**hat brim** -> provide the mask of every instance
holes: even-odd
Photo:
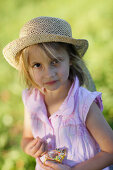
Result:
[[[31,35],[23,37],[20,38],[13,41],[6,46],[3,50],[3,54],[8,63],[15,68],[18,69],[18,64],[15,60],[15,58],[18,52],[19,52],[23,49],[31,45],[38,44],[36,43],[49,42],[64,42],[66,43],[73,44],[75,47],[81,58],[84,55],[88,48],[88,41],[84,39],[75,39],[71,37],[64,36],[52,34],[31,34]]]

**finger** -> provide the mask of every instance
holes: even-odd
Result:
[[[45,146],[44,152],[40,155],[42,156],[48,152],[48,146],[46,142],[45,144],[44,148]]]
[[[32,154],[36,154],[36,153],[40,148],[42,144],[41,140],[40,142],[39,140],[35,145],[35,146],[31,148],[31,152]]]
[[[36,139],[32,140],[29,144],[29,148],[31,148],[36,145],[36,144],[38,141],[38,139]]]
[[[41,153],[42,155],[45,151],[45,143],[42,143],[40,147],[36,153],[35,152],[35,157],[41,156]]]
[[[56,170],[60,168],[59,167],[61,166],[61,164],[54,161],[46,161],[45,164],[46,165]]]
[[[47,151],[45,151],[40,155],[41,157],[47,153]]]
[[[46,170],[55,170],[53,168],[46,166],[42,163],[39,157],[37,157],[37,161],[40,166],[41,167]]]

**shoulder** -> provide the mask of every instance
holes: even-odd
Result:
[[[97,91],[92,92],[83,87],[80,87],[79,90],[78,99],[78,103],[79,113],[80,117],[84,124],[86,123],[86,121],[87,115],[91,106],[93,102],[96,103],[101,111],[103,110],[102,98],[102,94],[101,92],[97,92]]]
[[[39,94],[39,90],[35,88],[29,89],[27,88],[23,90],[22,93],[22,99],[25,106],[30,104],[31,105],[34,100],[35,102],[38,94]]]
[[[90,107],[92,103],[95,102],[97,104],[101,111],[103,110],[102,97],[102,93],[97,91],[92,91],[94,92],[87,90],[89,89],[83,88],[85,87],[80,87],[79,90],[79,102],[85,105],[90,105]]]
[[[86,97],[91,96],[89,97],[93,96],[91,97],[96,96],[100,95],[101,97],[102,93],[101,92],[95,91],[91,92],[93,91],[90,91],[84,87],[80,86],[79,89],[79,94],[83,97],[88,96]]]
[[[89,120],[93,120],[93,122],[96,118],[98,121],[101,114],[102,116],[102,113],[98,106],[95,102],[93,102],[90,107],[88,112],[87,121],[86,119],[87,124],[91,121]]]
[[[25,88],[22,92],[22,99],[24,104],[25,104],[27,99],[31,94],[31,89],[26,88],[26,90]]]

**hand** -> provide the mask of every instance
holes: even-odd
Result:
[[[26,147],[25,152],[29,155],[35,158],[40,157],[38,156],[43,156],[47,151],[47,143],[42,140],[41,138],[37,137],[38,138],[31,140],[33,141],[30,141]]]
[[[42,167],[43,169],[45,169],[45,170],[71,170],[71,167],[68,166],[64,164],[58,163],[52,161],[46,161],[45,164],[42,163],[39,157],[37,158],[37,161],[41,168]],[[46,165],[45,165],[46,164]]]

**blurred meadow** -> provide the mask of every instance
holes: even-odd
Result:
[[[106,119],[113,129],[113,1],[111,0],[58,0],[11,0],[3,1],[5,0],[0,0],[0,65],[0,128],[0,170],[33,170],[35,166],[35,160],[29,156],[23,153],[20,144],[22,133],[23,122],[24,114],[23,116],[24,109],[21,97],[22,89],[23,91],[24,85],[20,81],[17,71],[8,64],[3,57],[2,52],[3,47],[8,43],[13,40],[18,38],[19,31],[23,24],[29,20],[38,16],[49,16],[58,17],[67,20],[71,24],[72,28],[73,37],[87,39],[89,42],[89,48],[84,58],[91,73],[96,84],[97,90],[102,92],[102,96],[104,107],[103,113]]]

